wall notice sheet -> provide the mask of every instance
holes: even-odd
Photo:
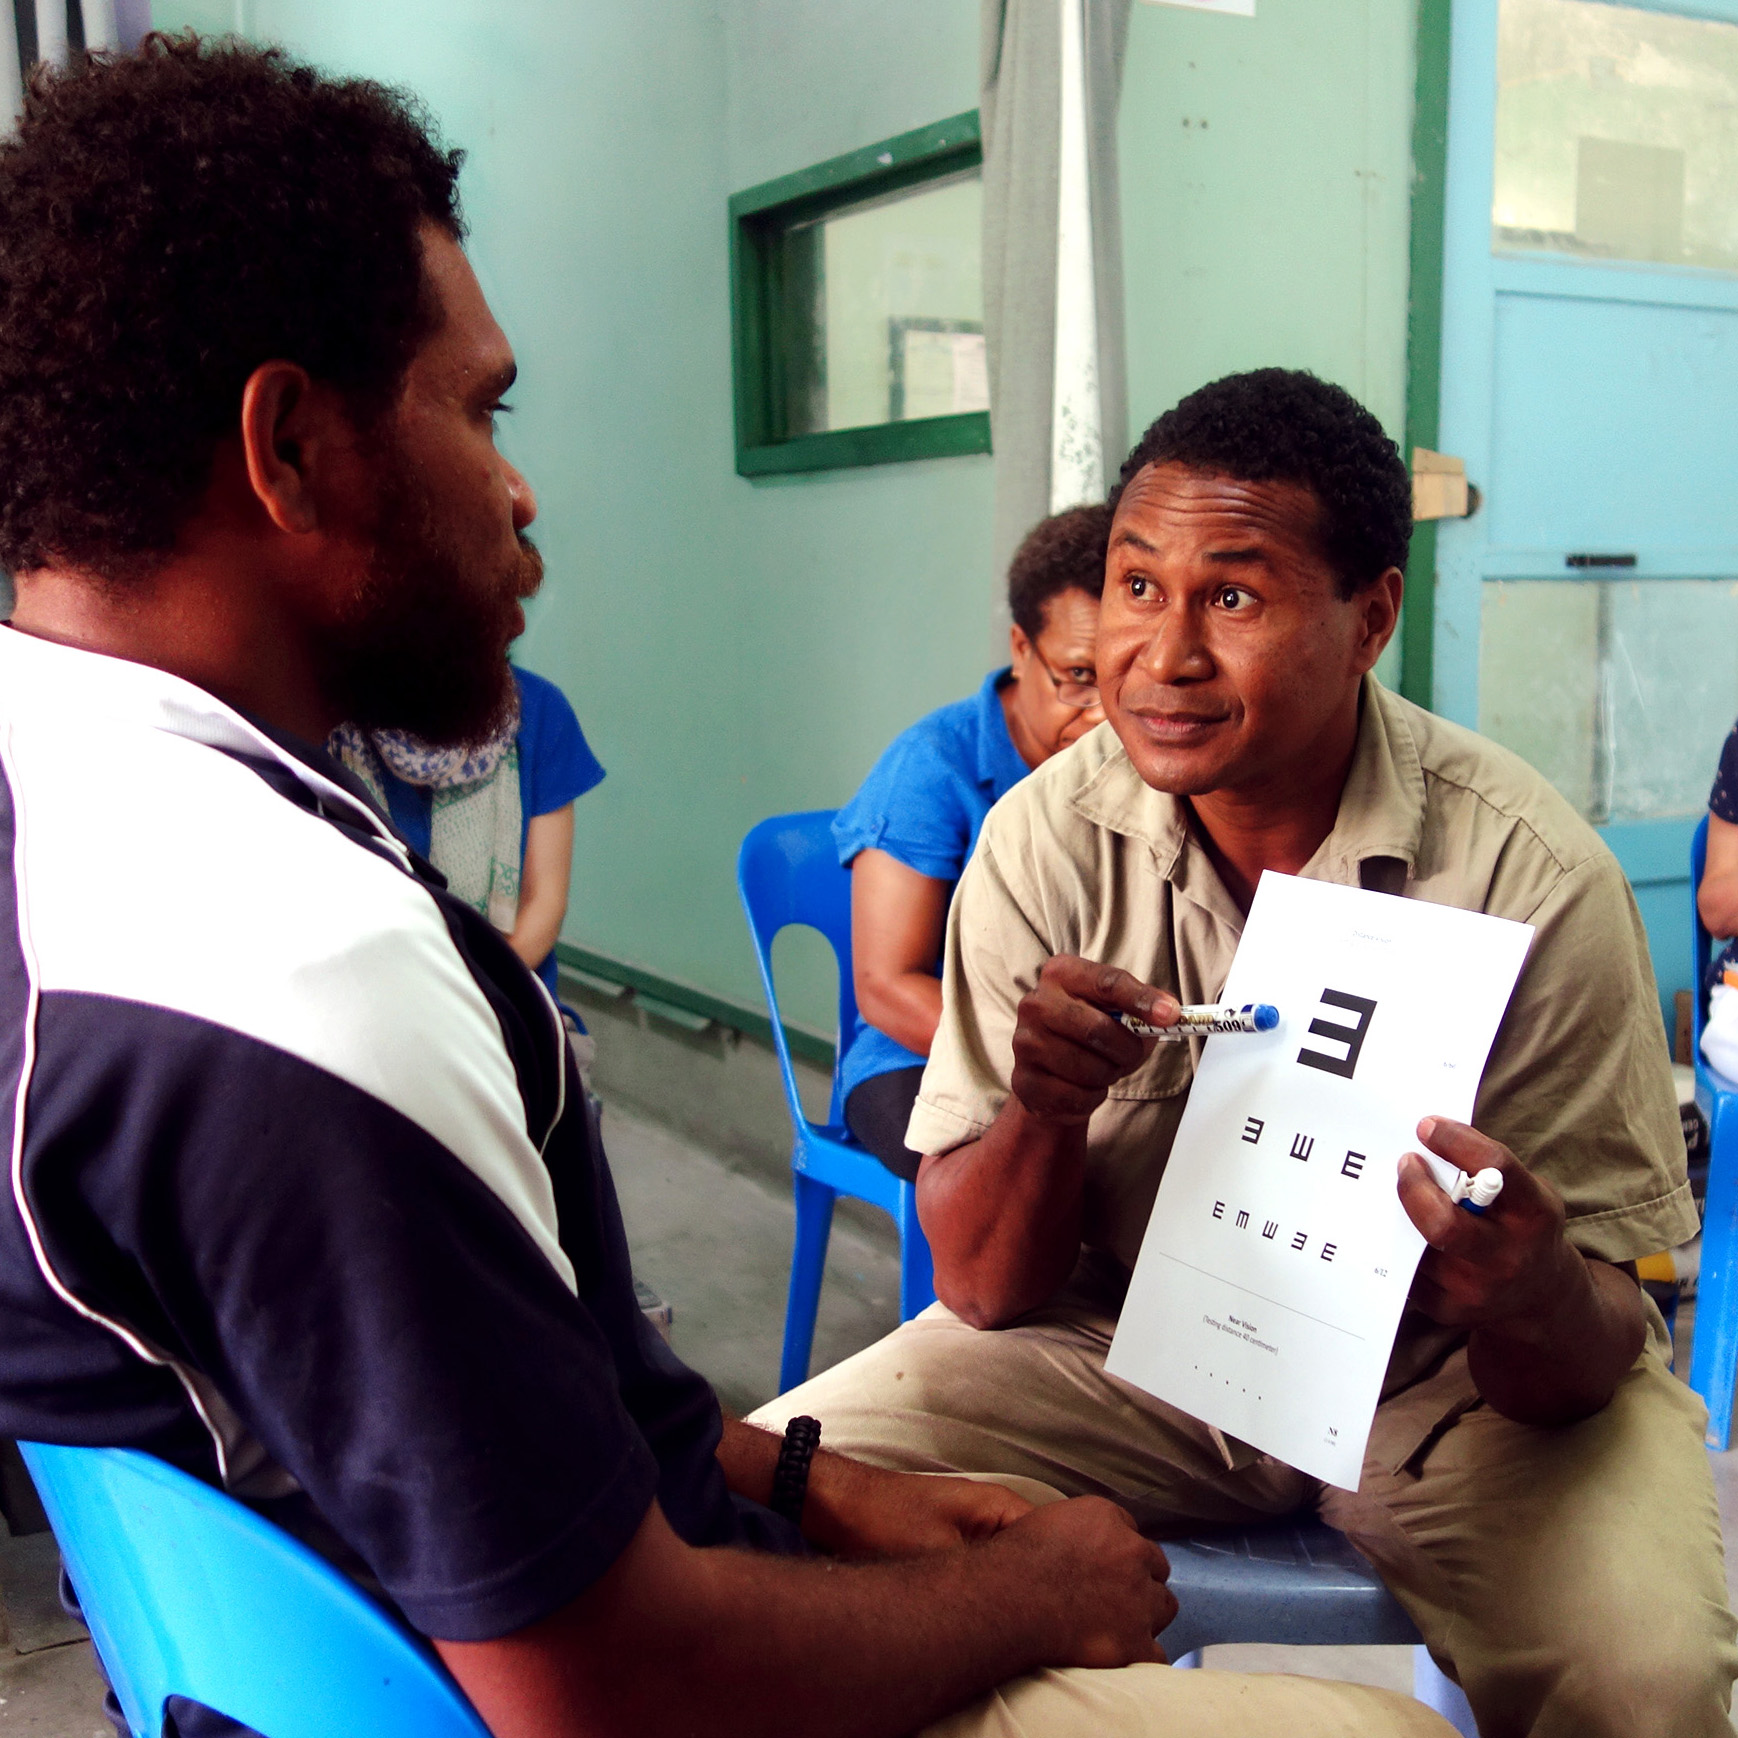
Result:
[[[1405,1151],[1421,1151],[1416,1124],[1431,1113],[1470,1122],[1479,1078],[1533,936],[1530,926],[1448,907],[1268,872],[1262,876],[1221,1001],[1274,1004],[1282,1017],[1272,1032],[1209,1037],[1182,1117],[1106,1365],[1110,1372],[1312,1476],[1355,1490],[1384,1372],[1423,1243],[1397,1198],[1397,1162]],[[1457,1174],[1453,1166],[1429,1159],[1445,1187]]]

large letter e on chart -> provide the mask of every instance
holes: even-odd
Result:
[[[1300,1050],[1297,1057],[1299,1063],[1351,1079],[1353,1075],[1377,1004],[1374,1000],[1328,988],[1321,993],[1321,1005],[1348,1010],[1358,1016],[1356,1025],[1344,1025],[1317,1018],[1308,1027],[1309,1034],[1341,1044],[1346,1048],[1343,1057],[1308,1049]]]

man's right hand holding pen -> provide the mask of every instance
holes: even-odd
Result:
[[[1050,1298],[1072,1272],[1080,1251],[1088,1122],[1115,1083],[1138,1070],[1160,1040],[1127,1030],[1122,1015],[1162,1029],[1178,1023],[1179,1000],[1118,968],[1059,954],[1046,961],[1036,984],[1017,1006],[1010,1097],[980,1139],[925,1159],[918,1181],[919,1212],[934,1255],[937,1294],[960,1317],[978,1327],[1000,1327]]]

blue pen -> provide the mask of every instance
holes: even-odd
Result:
[[[1176,1025],[1162,1027],[1143,1022],[1126,1013],[1119,1016],[1121,1023],[1138,1036],[1155,1038],[1161,1042],[1176,1043],[1217,1034],[1269,1032],[1278,1026],[1280,1017],[1277,1008],[1268,1004],[1183,1005]]]

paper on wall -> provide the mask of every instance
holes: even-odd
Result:
[[[1252,17],[1255,15],[1255,0],[1145,0],[1149,4],[1166,5]]]
[[[1396,1165],[1403,1152],[1420,1150],[1415,1127],[1425,1114],[1470,1121],[1480,1075],[1534,933],[1530,926],[1463,910],[1268,872],[1262,877],[1221,1001],[1273,1003],[1282,1017],[1273,1032],[1208,1038],[1175,1139],[1106,1366],[1111,1373],[1313,1476],[1355,1490],[1385,1368],[1423,1243],[1397,1199]],[[1445,1185],[1455,1169],[1431,1160]]]

